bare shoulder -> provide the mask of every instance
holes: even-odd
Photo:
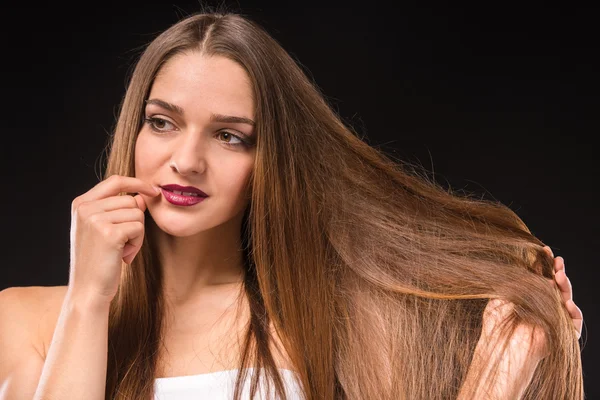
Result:
[[[27,286],[25,287],[11,287],[0,291],[0,303],[3,307],[2,316],[2,321],[23,332],[43,359],[45,360],[48,346],[51,340],[68,286]]]

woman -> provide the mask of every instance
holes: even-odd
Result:
[[[579,339],[582,315],[574,303],[562,258],[554,256],[511,210],[502,205],[451,194],[364,143],[343,123],[289,55],[266,32],[250,20],[235,14],[208,13],[187,17],[158,36],[140,57],[123,100],[103,181],[72,201],[70,278],[36,392],[36,398],[168,399],[167,389],[191,390],[191,385],[210,377],[210,387],[196,390],[196,398],[242,398],[265,388],[277,398],[336,399],[482,399],[486,398],[583,399]]]

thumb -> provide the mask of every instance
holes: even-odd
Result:
[[[122,258],[125,263],[129,265],[133,260],[136,256],[140,250],[143,244],[144,236],[143,231],[142,234],[130,240],[125,244],[122,255]]]
[[[145,212],[147,208],[144,198],[139,194],[138,194],[134,196],[134,198],[136,201],[138,208],[139,208],[144,212]]]
[[[124,247],[122,260],[127,264],[130,265],[138,253],[141,248],[141,241],[136,239],[135,243],[129,242],[128,241]],[[143,242],[143,238],[142,236],[142,240]]]

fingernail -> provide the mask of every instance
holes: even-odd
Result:
[[[153,187],[157,194],[161,193],[161,189],[158,187],[157,186],[153,186]]]

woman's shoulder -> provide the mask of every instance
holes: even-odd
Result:
[[[16,325],[24,335],[28,335],[33,346],[45,361],[47,355],[67,291],[68,286],[37,286],[11,287],[0,291],[0,296],[10,304],[11,314],[18,316],[19,320]],[[293,370],[293,366],[280,337],[271,324],[271,350],[277,366],[284,369]]]
[[[1,303],[11,309],[6,311],[11,313],[12,317],[8,317],[20,319],[16,325],[21,329],[24,335],[28,335],[33,346],[45,361],[47,350],[50,344],[68,286],[34,286],[10,287],[0,291]]]

